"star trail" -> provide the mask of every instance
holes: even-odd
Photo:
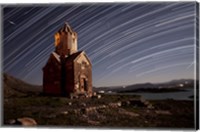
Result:
[[[195,2],[180,2],[144,3],[135,2],[137,3],[119,3],[99,4],[91,3],[85,4],[77,3],[73,4],[51,5],[2,5],[3,9],[3,25],[2,45],[3,55],[3,71],[32,84],[42,85],[42,69],[46,63],[49,56],[54,50],[54,35],[64,24],[64,22],[68,22],[73,29],[78,33],[78,50],[84,50],[92,62],[93,68],[93,85],[97,87],[102,86],[109,86],[124,85],[147,82],[158,82],[169,81],[175,79],[190,78],[194,78],[194,67],[195,61],[194,57],[195,41]]]

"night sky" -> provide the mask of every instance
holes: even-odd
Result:
[[[82,4],[78,3],[74,4],[50,5],[16,5],[4,6],[3,11],[3,34],[2,38],[3,62],[3,69],[6,73],[32,84],[42,85],[42,69],[46,63],[52,51],[54,51],[54,35],[64,24],[66,20],[74,30],[78,33],[78,50],[84,50],[92,62],[93,68],[93,86],[109,86],[124,85],[148,82],[163,82],[175,79],[187,78],[194,78],[194,64],[195,32],[195,2],[184,3],[182,2],[173,2],[169,3],[163,2],[161,3],[131,3],[121,4],[117,3],[107,4]]]

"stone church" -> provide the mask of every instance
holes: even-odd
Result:
[[[64,23],[66,24],[56,33],[55,34],[55,51],[51,53],[49,58],[46,64],[43,69],[43,91],[45,95],[61,96],[82,95],[88,97],[92,96],[92,65],[89,59],[85,53],[84,51],[78,51],[77,38],[77,33],[70,27],[68,23]]]

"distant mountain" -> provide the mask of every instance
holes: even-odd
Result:
[[[38,93],[42,92],[42,86],[39,86],[28,84],[21,80],[9,75],[5,73],[3,75],[3,95],[5,98],[12,97],[18,97],[31,95],[40,94]]]
[[[99,92],[97,91],[112,92],[120,92],[137,91],[141,91],[142,89],[145,90],[152,89],[150,90],[157,89],[172,89],[179,88],[177,89],[189,88],[193,88],[194,86],[194,80],[192,79],[180,79],[178,80],[173,80],[168,82],[158,83],[146,83],[136,84],[124,86],[108,87],[104,87],[94,88],[94,92],[95,91]]]
[[[169,89],[178,88],[182,89],[187,88],[193,88],[194,86],[194,80],[192,79],[181,79],[177,80],[173,80],[168,82],[160,83],[146,83],[136,84],[124,86],[103,87],[94,87],[93,90],[97,92],[101,91],[108,92],[115,92],[140,91],[143,89],[143,90],[154,89]],[[4,92],[3,96],[6,98],[10,97],[14,97],[29,96],[41,93],[42,91],[42,86],[32,85],[25,82],[21,80],[9,75],[5,73],[3,75],[3,92]]]
[[[193,84],[194,82],[194,80],[192,79],[176,79],[178,80],[174,80],[164,83],[158,83],[161,84],[166,84],[170,85],[168,84],[172,85],[175,84],[173,85],[180,84],[185,84],[185,85],[189,84]]]

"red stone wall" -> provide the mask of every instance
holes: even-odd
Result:
[[[60,87],[61,73],[60,75],[61,71],[60,72],[61,68],[59,62],[57,62],[57,60],[51,55],[49,60],[47,64],[43,69],[43,91],[45,94],[56,95],[60,95],[61,93]]]
[[[82,92],[81,89],[82,89],[81,86],[83,86],[84,80],[85,79],[87,83],[87,90],[85,91],[83,91],[83,93],[85,92],[89,94],[92,93],[92,66],[90,65],[84,65],[84,69],[80,67],[82,67],[82,64],[75,62],[74,63],[74,80],[75,86],[73,87],[76,87],[76,84],[80,86],[79,87],[77,91],[75,92],[79,93],[77,92]]]
[[[66,68],[66,80],[65,78],[66,86],[66,91],[67,95],[71,95],[69,94],[72,93],[74,89],[74,76],[73,72],[74,74],[73,62],[66,62],[65,66]]]

